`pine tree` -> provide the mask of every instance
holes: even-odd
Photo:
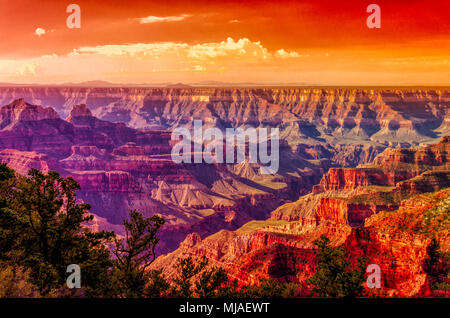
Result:
[[[314,274],[307,282],[312,288],[313,292],[322,297],[360,297],[365,295],[363,284],[365,280],[365,271],[367,260],[360,258],[357,262],[356,268],[353,268],[351,263],[347,256],[344,248],[340,247],[333,248],[329,245],[330,241],[325,235],[321,235],[320,239],[313,242],[318,248],[318,262]]]
[[[114,238],[114,243],[113,252],[116,257],[114,265],[114,277],[118,294],[122,297],[143,297],[144,294],[151,294],[151,292],[145,290],[146,286],[149,282],[151,272],[147,271],[148,266],[156,259],[155,249],[160,239],[156,235],[159,229],[164,223],[164,219],[157,215],[147,218],[143,218],[142,214],[133,210],[130,213],[130,220],[125,220],[123,224],[125,228],[125,238]]]
[[[93,218],[89,213],[90,205],[78,202],[74,191],[80,188],[77,182],[70,177],[64,178],[54,171],[44,174],[38,170],[32,168],[26,177],[21,176],[11,177],[9,170],[3,166],[0,169],[1,200],[0,226],[1,230],[0,241],[0,246],[9,245],[8,249],[1,249],[0,258],[7,262],[18,265],[30,270],[30,280],[39,290],[42,295],[56,294],[62,289],[66,288],[67,266],[74,263],[81,267],[82,275],[82,290],[64,291],[64,295],[76,294],[90,296],[102,295],[110,289],[108,270],[111,265],[110,255],[104,244],[113,234],[106,232],[93,233],[81,225]]]

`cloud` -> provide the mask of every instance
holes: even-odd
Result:
[[[151,56],[155,57],[160,55],[164,53],[181,51],[189,47],[187,44],[183,44],[171,42],[160,42],[158,43],[140,43],[125,45],[107,45],[88,47],[82,47],[75,49],[70,53],[71,55],[88,54],[92,54],[110,56],[121,56],[142,57]]]
[[[116,44],[93,46],[85,46],[75,49],[68,55],[55,57],[49,56],[44,60],[42,58],[33,61],[45,66],[46,75],[59,73],[63,76],[77,76],[77,80],[71,78],[67,81],[80,81],[87,80],[91,77],[101,77],[106,80],[113,81],[131,81],[135,82],[148,81],[183,81],[188,74],[195,76],[209,76],[208,74],[239,74],[244,70],[256,71],[258,68],[265,71],[272,70],[304,56],[296,52],[283,49],[272,51],[263,46],[261,42],[251,40],[246,38],[236,39],[230,37],[223,41],[196,44],[173,42],[138,43],[120,45]],[[208,78],[197,78],[201,80]]]
[[[167,42],[151,43],[141,43],[122,45],[108,45],[85,47],[81,47],[72,51],[71,55],[77,55],[82,54],[86,55],[90,54],[110,56],[119,56],[145,59],[157,58],[162,56],[167,57],[173,57],[178,59],[211,61],[217,59],[228,60],[232,59],[242,61],[250,60],[254,62],[258,60],[274,59],[281,58],[293,58],[302,57],[298,52],[288,52],[282,49],[272,53],[259,42],[255,42],[245,38],[235,40],[228,37],[225,41],[219,42],[214,42],[190,45],[186,43]]]
[[[285,51],[284,49],[280,49],[275,52],[275,56],[285,59],[283,58],[297,58],[301,57],[301,55],[294,51],[290,52]]]
[[[183,15],[173,16],[160,17],[156,16],[151,16],[140,18],[138,18],[141,24],[145,24],[163,22],[174,22],[181,21],[190,16],[191,15],[181,14]]]
[[[235,39],[230,37],[222,41],[194,44],[179,42],[136,43],[120,45],[116,44],[80,47],[65,55],[50,54],[39,57],[21,60],[0,60],[0,79],[12,81],[18,80],[22,82],[24,77],[35,78],[38,74],[40,79],[50,82],[72,82],[92,80],[93,78],[116,82],[153,82],[176,81],[183,82],[213,79],[229,81],[242,76],[243,72],[252,76],[248,80],[252,81],[260,79],[260,72],[269,72],[286,66],[293,73],[293,64],[298,57],[302,57],[299,53],[283,49],[272,51],[265,47],[258,41],[253,41],[247,38]]]
[[[35,34],[40,37],[42,35],[46,34],[46,33],[45,29],[38,27],[37,29],[36,27]]]
[[[35,63],[30,63],[22,65],[21,66],[17,68],[17,73],[22,76],[36,76],[36,71],[39,65]]]
[[[378,83],[389,80],[395,70],[407,69],[413,71],[425,82],[431,79],[435,82],[442,81],[442,76],[433,80],[436,74],[444,74],[450,65],[448,56],[438,56],[416,60],[416,56],[391,59],[382,56],[369,62],[365,59],[351,60],[351,64],[340,61],[347,55],[353,56],[353,51],[340,52],[332,51],[328,56],[322,51],[301,51],[284,48],[270,50],[261,42],[245,38],[235,39],[228,37],[222,41],[199,43],[173,42],[137,43],[120,45],[116,44],[80,47],[65,55],[50,54],[34,58],[10,60],[0,60],[0,81],[78,82],[99,79],[119,83],[129,83],[196,82],[205,80],[264,82],[291,83],[358,83],[373,66],[377,64],[377,71],[372,73],[370,81]],[[350,69],[357,69],[353,72],[342,74]]]
[[[226,41],[200,44],[194,45],[189,47],[187,51],[187,56],[191,58],[195,58],[200,59],[205,58],[228,57],[233,57],[233,56],[241,58],[249,55],[252,59],[258,57],[267,58],[270,54],[267,49],[262,46],[259,41],[257,42],[253,42],[246,38],[240,39],[237,41],[228,37]]]

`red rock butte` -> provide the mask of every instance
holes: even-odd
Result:
[[[285,281],[303,282],[313,273],[316,260],[313,241],[325,233],[333,245],[347,247],[353,257],[364,255],[381,267],[384,274],[383,289],[387,295],[412,296],[439,293],[431,287],[446,280],[425,265],[432,237],[437,238],[442,252],[448,252],[448,227],[439,227],[430,209],[445,210],[449,192],[450,96],[447,88],[164,88],[0,87],[0,101],[6,106],[0,107],[0,160],[23,175],[32,167],[44,171],[55,170],[78,181],[82,187],[77,194],[79,199],[90,204],[97,220],[90,226],[96,229],[113,229],[120,234],[120,224],[132,208],[138,210],[147,217],[157,213],[166,218],[154,268],[162,267],[169,276],[173,273],[173,264],[180,255],[207,256],[215,264],[223,266],[242,283],[255,282],[262,276]],[[260,165],[247,162],[232,164],[176,164],[171,159],[171,131],[179,126],[192,131],[194,119],[201,119],[207,128],[280,128],[280,168],[275,175],[260,175]],[[407,213],[417,228],[410,224],[398,225]],[[422,220],[426,214],[435,230]]]

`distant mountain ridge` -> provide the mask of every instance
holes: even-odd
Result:
[[[314,86],[313,84],[295,83],[265,83],[243,82],[229,82],[209,80],[185,83],[179,82],[175,83],[171,82],[153,83],[115,83],[102,80],[90,80],[92,81],[55,83],[42,84],[34,83],[8,83],[6,82],[0,83],[0,87],[21,87],[25,86],[32,87],[34,86],[39,87],[149,87],[147,88],[156,87],[175,87],[173,86],[186,87],[253,87],[268,86],[277,87],[290,86],[294,87],[299,86]]]
[[[450,133],[450,90],[443,88],[428,89],[414,88],[259,88],[208,88],[186,87],[182,83],[180,87],[163,88],[97,87],[0,87],[0,104],[5,105],[18,98],[23,98],[26,102],[37,105],[51,106],[65,119],[76,104],[86,104],[97,118],[109,121],[121,121],[134,128],[153,128],[170,129],[181,126],[191,127],[193,119],[201,119],[218,128],[249,126],[258,127],[279,127],[283,138],[292,145],[301,144],[340,144],[365,142],[371,144],[389,146],[409,146],[437,142],[441,136]]]

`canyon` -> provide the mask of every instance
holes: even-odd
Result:
[[[316,262],[314,241],[325,235],[330,239],[332,245],[345,247],[350,258],[366,257],[370,264],[379,264],[382,274],[382,291],[370,291],[373,295],[410,297],[419,295],[426,296],[448,297],[448,291],[437,290],[433,287],[436,282],[448,284],[450,280],[448,256],[450,251],[450,137],[444,137],[438,144],[416,149],[390,149],[377,156],[373,163],[361,165],[355,168],[332,168],[323,177],[320,183],[309,194],[302,196],[295,202],[285,204],[271,212],[271,217],[264,221],[252,221],[235,231],[224,230],[203,239],[196,233],[190,234],[174,252],[159,257],[152,266],[163,270],[169,275],[173,275],[174,265],[179,258],[190,257],[198,258],[206,256],[214,265],[224,267],[240,284],[257,283],[262,277],[303,284],[313,273]],[[430,261],[433,247],[443,255],[438,260]]]
[[[241,283],[257,282],[261,277],[304,283],[314,270],[316,258],[313,241],[323,234],[329,237],[333,246],[343,246],[354,251],[351,256],[364,255],[380,266],[384,274],[383,289],[388,295],[410,296],[431,293],[430,284],[446,280],[428,272],[436,270],[422,265],[427,259],[432,240],[436,238],[442,252],[448,252],[448,226],[440,229],[438,238],[421,232],[427,225],[421,219],[424,211],[432,206],[440,211],[448,196],[450,161],[450,118],[450,94],[447,88],[209,88],[31,87],[0,87],[0,136],[0,160],[23,175],[33,168],[45,171],[55,170],[64,176],[71,176],[81,185],[77,198],[90,204],[95,218],[88,226],[96,230],[112,230],[123,235],[122,222],[133,208],[148,217],[158,212],[167,221],[160,233],[159,257],[152,266],[163,269],[167,275],[173,274],[173,264],[181,256],[208,257],[212,263],[222,266]],[[203,120],[204,128],[280,128],[280,167],[276,174],[264,175],[259,172],[260,165],[246,161],[232,164],[173,163],[170,154],[175,141],[170,139],[172,130],[179,127],[192,130],[195,119]],[[421,237],[408,230],[408,223],[398,230],[399,215],[405,215],[420,228]]]
[[[75,105],[64,121],[52,108],[29,104],[22,98],[0,108],[0,160],[20,173],[25,174],[32,168],[44,171],[55,170],[64,176],[72,176],[80,185],[79,198],[91,205],[93,213],[100,218],[104,229],[117,229],[121,235],[120,225],[131,209],[137,209],[147,217],[159,212],[167,221],[162,231],[159,252],[167,252],[177,247],[187,234],[195,230],[203,235],[209,235],[223,228],[235,229],[250,220],[267,217],[271,210],[301,193],[309,191],[318,181],[326,166],[309,162],[285,146],[280,147],[280,152],[285,154],[279,174],[271,175],[259,175],[259,164],[244,162],[228,165],[200,163],[196,164],[176,164],[170,157],[172,143],[170,130],[159,130],[146,128],[136,129],[128,127],[123,123],[113,123],[95,118],[85,104]],[[290,158],[296,162],[295,166],[290,165]]]

